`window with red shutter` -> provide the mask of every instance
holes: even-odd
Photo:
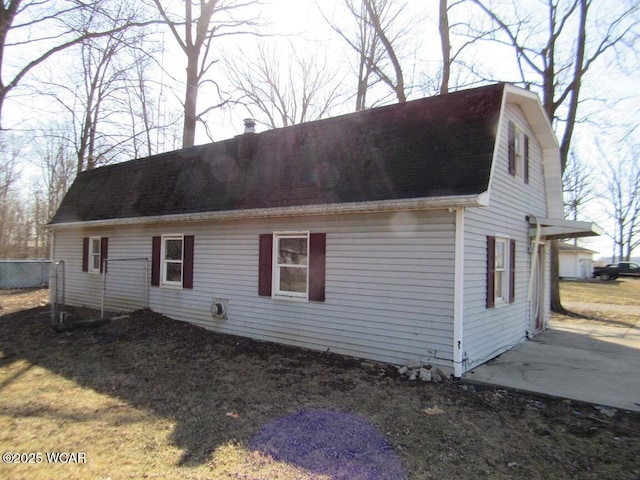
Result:
[[[193,289],[194,251],[194,235],[166,235],[153,237],[152,242],[152,253],[151,286],[164,286],[181,287],[187,289]]]
[[[269,296],[276,298],[294,300],[325,301],[325,276],[326,234],[322,233],[296,232],[276,232],[272,234],[260,234],[259,239],[259,255],[258,294],[262,296]]]

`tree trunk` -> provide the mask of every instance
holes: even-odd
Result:
[[[566,314],[567,310],[563,306],[561,302],[560,290],[559,269],[558,241],[553,239],[550,243],[550,261],[551,265],[550,280],[550,307],[553,312],[562,314]]]
[[[195,135],[197,116],[196,112],[198,91],[198,78],[197,67],[199,52],[189,52],[188,56],[187,75],[187,80],[184,110],[185,108],[185,114],[183,132],[183,148],[192,147],[195,143]]]
[[[451,62],[451,49],[449,27],[447,7],[447,0],[440,0],[439,7],[439,27],[441,43],[442,59],[442,77],[440,89],[440,94],[444,94],[448,93],[448,87],[450,78]]]

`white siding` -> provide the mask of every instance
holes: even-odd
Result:
[[[541,149],[522,112],[517,106],[507,104],[505,117],[500,124],[498,153],[493,168],[489,207],[467,209],[465,213],[464,316],[463,327],[465,370],[485,362],[525,339],[530,328],[529,309],[527,298],[530,267],[530,240],[528,236],[528,224],[525,218],[528,214],[544,217],[547,211],[545,196]],[[516,241],[515,303],[486,309],[487,235],[507,237]],[[522,178],[513,178],[508,172],[508,122],[511,118],[529,136],[530,167],[529,184],[525,184]]]
[[[398,364],[418,360],[450,368],[452,359],[454,234],[454,214],[445,210],[412,213],[347,215],[341,216],[195,223],[85,230],[57,230],[55,236],[55,260],[64,259],[67,266],[67,303],[99,307],[100,301],[101,276],[81,272],[82,236],[101,235],[109,237],[109,258],[151,257],[152,236],[170,233],[195,235],[194,270],[194,290],[150,287],[150,308],[173,318],[191,322],[216,331]],[[326,301],[305,303],[284,301],[258,296],[258,234],[287,230],[307,230],[326,233]],[[229,315],[227,320],[213,319],[210,312],[212,298],[229,299]],[[107,298],[107,308],[127,310],[129,300],[119,299],[113,286]],[[124,290],[135,289],[131,281]]]

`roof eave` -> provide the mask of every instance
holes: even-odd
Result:
[[[480,207],[488,206],[489,202],[488,192],[477,194],[389,200],[325,204],[317,205],[284,207],[202,212],[138,217],[119,218],[98,220],[51,223],[44,226],[50,229],[81,227],[104,227],[139,224],[150,224],[180,222],[196,222],[214,220],[239,220],[257,218],[282,217],[369,213],[409,210],[432,210],[452,208]]]
[[[530,224],[529,233],[530,237],[535,237],[538,231],[540,236],[549,240],[556,239],[581,238],[582,237],[599,236],[603,234],[603,230],[597,225],[591,222],[584,222],[553,218],[536,218],[532,216],[529,219]]]

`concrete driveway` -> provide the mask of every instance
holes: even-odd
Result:
[[[631,307],[638,309],[638,316],[634,326],[613,321],[607,323],[578,319],[571,321],[552,321],[549,330],[505,353],[493,360],[467,373],[465,379],[474,382],[508,387],[520,390],[576,400],[620,409],[640,412],[640,307]]]

